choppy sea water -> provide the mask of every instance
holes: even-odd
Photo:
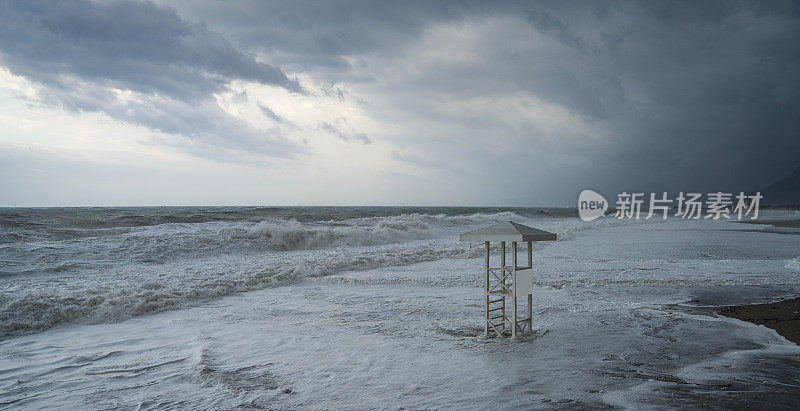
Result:
[[[493,209],[373,207],[363,208],[336,207],[271,208],[120,208],[0,209],[0,338],[37,332],[65,323],[91,324],[121,321],[133,316],[180,308],[197,302],[245,291],[293,283],[305,278],[329,275],[345,271],[404,265],[422,261],[478,256],[479,252],[452,240],[460,231],[499,221],[539,219],[568,236],[585,227],[576,219],[563,217],[576,215],[573,209],[518,209],[513,211]]]
[[[668,220],[635,222],[605,218],[586,223],[578,219],[574,209],[366,208],[217,208],[1,209],[0,217],[0,406],[104,408],[365,408],[666,407],[792,406],[800,396],[800,350],[770,329],[714,315],[714,308],[722,305],[765,301],[800,294],[800,236],[772,233],[730,222]],[[481,338],[481,248],[458,242],[456,234],[506,219],[559,233],[559,242],[538,244],[535,251],[534,334],[518,342]],[[776,218],[798,218],[790,212],[774,212]]]

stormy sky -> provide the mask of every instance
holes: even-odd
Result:
[[[734,191],[760,189],[800,167],[800,2],[677,1],[613,2],[285,1],[12,1],[0,0],[0,206],[106,205],[574,205],[578,191],[588,187],[610,194],[646,188],[662,190]]]

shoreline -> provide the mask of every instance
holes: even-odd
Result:
[[[788,340],[800,345],[800,298],[794,298],[777,302],[761,304],[726,306],[720,310],[719,314],[724,316],[765,326],[774,330],[784,337]]]
[[[771,225],[777,228],[800,228],[800,219],[788,219],[778,220],[774,219],[766,220],[748,220],[736,221],[744,224],[756,224]]]
[[[764,225],[769,227],[760,229],[751,228],[743,229],[743,231],[767,233],[797,235],[800,235],[800,219],[792,219],[774,220],[776,219],[766,220],[736,221],[739,223],[753,225]]]

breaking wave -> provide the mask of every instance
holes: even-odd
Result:
[[[102,235],[14,242],[1,245],[0,278],[0,338],[38,332],[66,323],[89,324],[117,322],[136,316],[180,308],[235,293],[289,284],[311,277],[327,276],[338,273],[404,265],[447,258],[478,258],[482,250],[457,241],[457,234],[494,222],[515,220],[558,233],[560,240],[568,239],[587,228],[620,223],[614,219],[601,219],[588,223],[572,218],[531,218],[509,210],[490,213],[448,214],[408,213],[304,222],[294,219],[269,218],[257,220],[214,221],[106,228]]]
[[[236,227],[218,231],[229,241],[245,240],[254,241],[263,241],[270,249],[282,251],[315,249],[344,246],[368,246],[389,244],[424,239],[437,238],[447,234],[452,227],[459,227],[525,218],[511,212],[493,214],[475,214],[467,216],[457,216],[418,214],[406,214],[388,217],[352,219],[338,222],[330,221],[323,224],[311,224],[301,223],[295,220],[283,221],[262,221],[246,227]]]
[[[127,281],[114,288],[96,287],[70,292],[62,289],[46,293],[28,293],[5,301],[0,312],[0,338],[41,331],[65,323],[89,324],[117,322],[139,315],[154,313],[186,306],[194,302],[203,301],[236,293],[295,283],[307,277],[316,277],[351,270],[363,270],[447,258],[467,258],[479,256],[480,251],[456,244],[449,247],[431,248],[432,244],[421,244],[416,246],[391,249],[367,250],[357,253],[330,254],[297,262],[271,260],[266,266],[251,260],[246,263],[228,267],[217,267],[196,277],[186,276],[187,272],[178,272],[168,280],[163,280],[152,274],[143,277],[151,279],[146,282]]]

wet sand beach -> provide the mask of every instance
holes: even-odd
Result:
[[[724,307],[719,313],[725,316],[765,326],[774,330],[787,339],[800,345],[800,298],[794,298],[772,303],[738,305]],[[800,234],[800,231],[790,230],[779,230],[783,228],[794,229],[800,228],[800,219],[771,219],[769,220],[741,221],[747,224],[760,224],[769,225],[774,227],[766,230],[757,230],[764,232],[775,232],[781,234]]]
[[[800,298],[795,298],[773,303],[732,306],[724,307],[719,314],[729,317],[765,326],[775,330],[787,339],[797,344],[800,344]]]

